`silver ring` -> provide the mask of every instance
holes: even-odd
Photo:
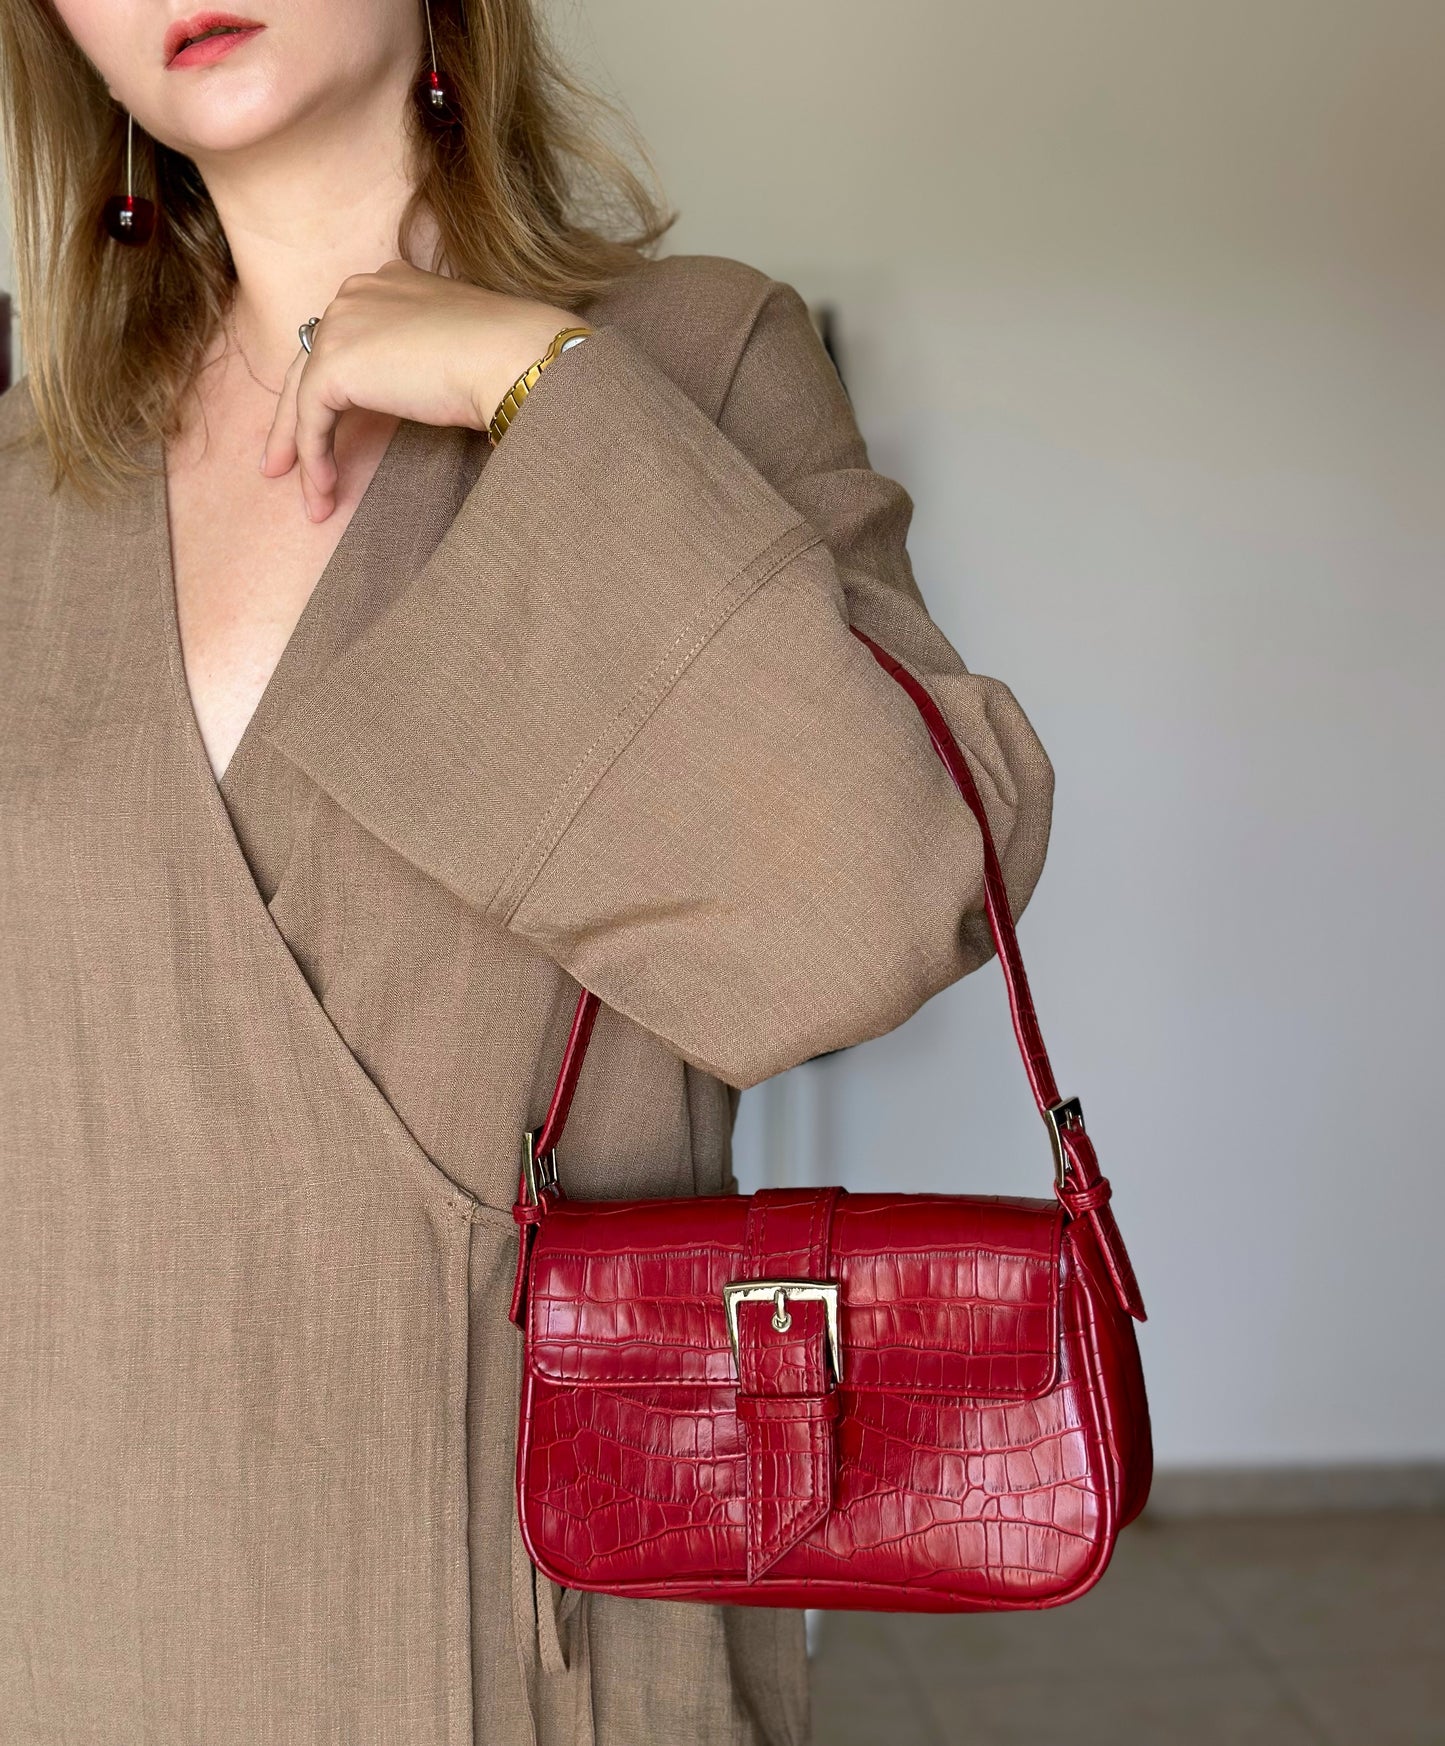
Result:
[[[308,356],[312,350],[312,337],[315,327],[319,324],[321,317],[317,316],[311,318],[302,324],[298,330],[300,341]]]

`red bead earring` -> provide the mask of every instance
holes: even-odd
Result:
[[[451,104],[448,90],[437,70],[429,0],[424,1],[431,68],[417,83],[414,92],[415,99],[425,121],[434,126],[448,126],[456,123],[459,118]]]
[[[126,194],[112,197],[105,202],[102,221],[113,240],[128,245],[140,245],[149,241],[155,229],[156,207],[152,201],[135,195],[133,189],[133,116],[128,114],[126,157]]]

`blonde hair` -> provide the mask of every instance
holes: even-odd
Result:
[[[116,244],[100,222],[105,200],[124,189],[127,116],[46,0],[0,0],[0,90],[13,220],[17,301],[29,392],[38,427],[17,440],[47,443],[56,489],[67,480],[89,501],[157,471],[138,460],[138,443],[179,434],[181,406],[225,317],[236,284],[229,247],[213,203],[192,160],[135,128],[135,190],[158,204],[156,234],[141,248]],[[650,159],[624,111],[577,81],[560,63],[530,0],[430,0],[436,55],[461,125],[434,133],[409,102],[407,123],[418,173],[398,230],[402,257],[485,287],[571,307],[637,266],[677,218],[659,203]],[[425,209],[439,226],[434,259],[413,260],[413,230]],[[606,135],[614,124],[649,173],[645,180]],[[414,80],[431,65],[424,41]]]

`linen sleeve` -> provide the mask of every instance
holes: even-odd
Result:
[[[778,539],[755,555],[739,539],[737,581],[683,639],[629,732],[574,809],[570,803],[504,894],[505,923],[534,941],[607,1002],[664,1036],[687,1059],[741,1089],[814,1055],[885,1033],[994,953],[983,910],[983,865],[979,827],[939,761],[915,705],[847,628],[854,622],[929,684],[978,778],[1016,916],[1025,907],[1041,872],[1050,821],[1053,769],[1011,690],[995,679],[973,675],[927,613],[904,547],[913,504],[902,487],[871,469],[844,390],[797,291],[776,281],[759,308],[717,420],[722,439],[677,447],[673,422],[643,400],[614,435],[651,489],[618,490],[601,513],[645,521],[658,495],[745,529],[727,497],[777,498]]]
[[[330,674],[331,690],[277,731],[283,748],[368,826],[694,1065],[741,1090],[813,1056],[884,1034],[994,953],[984,911],[981,832],[932,745],[915,704],[848,628],[854,622],[928,685],[965,752],[984,801],[1016,918],[1042,871],[1051,820],[1053,768],[1019,703],[1003,681],[971,672],[927,612],[904,545],[913,504],[902,486],[872,470],[845,392],[796,289],[758,274],[758,296],[728,355],[715,417],[700,408],[622,325],[605,325],[541,376],[424,572],[377,634]],[[704,318],[693,343],[717,343]]]

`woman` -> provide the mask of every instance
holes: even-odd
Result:
[[[846,397],[796,290],[734,260],[650,253],[666,229],[642,185],[596,142],[521,0],[271,0],[224,39],[174,52],[208,23],[141,0],[0,1],[0,34],[26,377],[0,401],[0,844],[0,1190],[0,1736],[11,1746],[57,1741],[435,1746],[793,1746],[807,1737],[806,1662],[798,1613],[581,1596],[535,1576],[513,1526],[519,1338],[508,1318],[520,1136],[543,1115],[581,984],[604,1001],[566,1136],[572,1191],[608,1197],[724,1190],[738,1091],[813,1056],[881,1035],[989,957],[980,838],[906,694],[848,629],[855,623],[925,679],[973,761],[1018,914],[1039,879],[1050,823],[1052,768],[1008,686],[971,673],[926,613],[905,553],[909,496],[871,470]],[[487,430],[508,388],[571,328],[591,330],[546,365],[493,448]],[[118,201],[134,193],[157,207],[148,242],[121,241]],[[611,188],[612,232],[577,215],[582,186]],[[434,65],[445,111],[413,101]]]

